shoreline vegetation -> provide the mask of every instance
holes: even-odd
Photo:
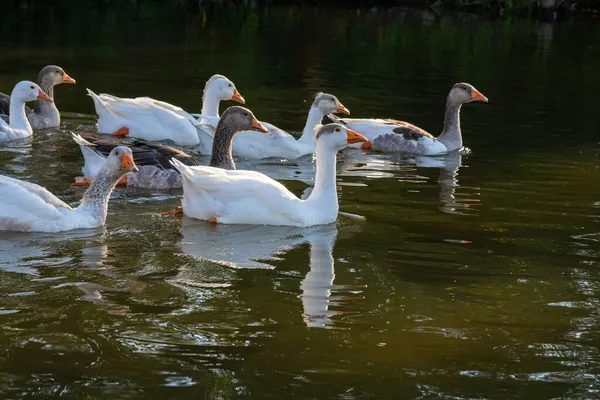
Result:
[[[396,7],[419,8],[427,8],[435,10],[461,11],[496,16],[514,15],[529,16],[538,16],[543,19],[557,19],[574,14],[584,14],[600,18],[600,0],[169,0],[182,6],[196,7],[200,8],[212,4],[222,4],[227,3],[263,6],[268,5],[285,5],[300,6],[305,5],[329,7],[364,7],[389,8]]]

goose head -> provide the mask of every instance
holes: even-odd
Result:
[[[448,96],[448,102],[458,105],[466,103],[473,101],[487,103],[488,99],[475,88],[471,85],[467,83],[456,83],[451,90]]]
[[[316,94],[315,99],[312,106],[317,108],[325,115],[332,113],[339,113],[349,115],[350,111],[338,100],[336,96],[326,93],[320,92]]]
[[[364,136],[340,124],[334,123],[329,124],[318,127],[316,135],[317,142],[317,146],[321,147],[324,146],[329,149],[336,152],[346,147],[350,144],[359,143],[369,143],[368,139]],[[363,149],[367,147],[363,145]]]
[[[119,174],[123,174],[129,172],[138,172],[139,170],[134,161],[132,151],[129,147],[123,146],[117,146],[110,152],[106,160],[106,168],[112,173]]]
[[[24,102],[33,101],[40,99],[45,100],[51,102],[53,101],[38,85],[30,81],[20,81],[15,87],[12,92],[11,97]]]
[[[246,108],[238,106],[231,106],[225,110],[221,117],[217,126],[217,131],[227,131],[232,135],[241,131],[252,130],[264,133],[267,133],[267,129],[258,121],[250,110]]]
[[[206,101],[206,97],[209,96],[216,98],[218,101],[231,100],[245,105],[245,100],[237,90],[234,83],[224,76],[217,74],[211,77],[206,83],[203,96],[203,101]]]
[[[43,87],[52,87],[56,85],[64,83],[67,84],[74,84],[76,83],[75,79],[71,78],[61,67],[54,65],[49,65],[45,67],[40,71],[38,82],[39,81]]]

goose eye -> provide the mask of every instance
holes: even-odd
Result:
[[[228,85],[231,89],[232,85],[232,84],[228,84]]]
[[[35,89],[34,86],[30,86],[30,89]]]
[[[248,116],[248,114],[246,113],[244,113],[244,116]]]
[[[119,151],[115,151],[117,152],[114,154],[119,155]]]
[[[335,132],[340,132],[340,128],[335,128]]]
[[[56,73],[61,74],[62,74],[61,71],[57,70]]]

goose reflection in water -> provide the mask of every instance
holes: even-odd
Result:
[[[446,213],[453,214],[472,215],[478,212],[480,189],[475,187],[463,187],[462,193],[456,193],[459,187],[458,180],[458,172],[462,165],[462,159],[463,155],[459,152],[455,152],[439,157],[415,157],[415,164],[420,167],[436,167],[440,169],[440,175],[438,181],[440,188],[439,197],[442,204],[439,209]]]
[[[330,306],[342,298],[332,298],[335,277],[333,251],[338,234],[338,225],[334,224],[303,228],[279,226],[226,225],[213,226],[202,222],[184,218],[182,222],[182,242],[183,252],[196,258],[220,264],[232,268],[275,268],[272,262],[282,258],[287,252],[306,243],[310,244],[310,263],[309,270],[300,285],[303,308],[303,319],[307,327],[317,327],[324,328],[333,327],[334,323],[330,318],[338,313],[330,310]],[[175,281],[196,285],[194,281],[194,268],[183,267]],[[346,222],[338,223],[343,233],[356,229],[357,225],[354,221],[346,227]],[[344,221],[348,221],[349,217],[342,217]]]

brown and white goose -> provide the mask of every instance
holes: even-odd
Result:
[[[458,83],[453,86],[447,98],[443,131],[437,138],[426,131],[408,122],[389,119],[343,119],[333,115],[328,116],[335,122],[343,124],[367,137],[372,144],[372,149],[383,152],[405,152],[426,155],[442,154],[460,149],[463,145],[460,124],[460,109],[463,104],[474,101],[487,103],[488,99],[470,84],[466,83]]]
[[[54,102],[53,101],[37,100],[33,109],[26,107],[25,112],[32,129],[41,129],[58,127],[60,124],[60,114]],[[40,72],[38,78],[38,84],[47,95],[54,100],[54,86],[64,83],[67,84],[76,84],[75,79],[71,78],[60,66],[50,65],[43,68]],[[10,108],[10,100],[11,96],[0,92],[0,113],[6,116],[4,119],[8,122],[8,117],[11,113]]]

